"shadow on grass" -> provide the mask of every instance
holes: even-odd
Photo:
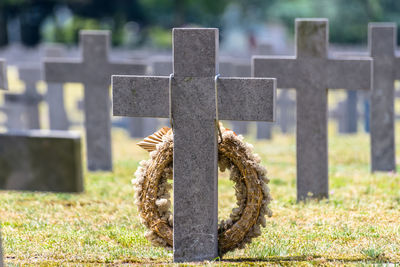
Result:
[[[279,263],[282,262],[314,262],[312,261],[321,262],[341,262],[345,263],[348,262],[376,263],[390,262],[390,260],[384,257],[370,258],[372,257],[337,257],[333,258],[316,255],[306,255],[302,256],[273,256],[269,257],[249,258],[225,258],[221,259],[221,262],[243,263],[248,262],[248,263],[261,262]]]

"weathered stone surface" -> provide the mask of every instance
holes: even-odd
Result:
[[[292,98],[290,95],[290,91],[288,90],[280,90],[279,97],[278,95],[277,102],[277,124],[281,128],[281,132],[283,133],[287,133],[293,129],[295,124],[296,119],[295,118],[296,102]]]
[[[253,57],[254,75],[258,77],[277,77],[279,88],[295,88],[297,92],[296,114],[297,118],[296,136],[297,144],[297,200],[303,200],[309,197],[318,198],[328,198],[328,164],[327,141],[327,88],[371,89],[371,82],[372,62],[370,58],[333,58],[328,56],[328,19],[296,19],[296,56],[278,57],[271,57],[261,56]]]
[[[344,121],[345,126],[344,131],[341,133],[357,133],[358,129],[358,111],[357,107],[358,101],[357,91],[353,90],[349,90],[345,93],[347,93],[345,108],[345,123]]]
[[[0,89],[5,89],[7,90],[8,88],[6,67],[6,64],[4,60],[0,59]]]
[[[47,85],[47,89],[46,100],[48,104],[49,112],[49,117],[50,129],[55,130],[68,130],[70,125],[67,114],[65,109],[63,84],[50,82]],[[44,52],[46,58],[58,58],[62,57],[66,54],[63,46],[57,45],[45,47]]]
[[[129,62],[121,63],[110,62],[108,58],[110,36],[108,31],[80,31],[80,43],[82,51],[82,59],[77,60],[49,59],[45,60],[45,78],[47,82],[55,82],[59,83],[74,82],[83,83],[85,87],[85,97],[84,101],[87,154],[88,169],[93,171],[98,170],[103,170],[108,171],[112,170],[111,137],[111,126],[110,109],[109,90],[110,78],[112,74],[144,74],[147,68],[145,64]]]
[[[397,28],[395,24],[391,23],[369,23],[369,47],[374,69],[373,76],[373,89],[371,93],[370,115],[371,153],[372,171],[396,171],[395,148],[394,113],[394,80],[400,78],[400,58],[395,55],[395,45],[397,41]]]
[[[81,149],[81,144],[80,137],[77,133],[59,132],[56,131],[52,132],[33,130],[28,131],[14,131],[0,134],[0,189],[5,190],[51,191],[54,192],[83,192],[83,187]]]
[[[171,91],[171,106],[174,136],[174,262],[211,260],[218,255],[217,212],[217,134],[215,126],[216,112],[215,85],[214,78],[217,72],[218,29],[173,29],[174,70]],[[274,116],[273,103],[274,105],[275,79],[256,79],[220,78],[218,82],[218,110],[220,119],[235,120],[272,120]],[[169,117],[169,77],[113,76],[113,107],[114,115],[127,116],[160,117],[165,118]]]
[[[18,68],[19,79],[25,84],[25,89],[24,93],[20,95],[19,100],[22,103],[24,103],[24,108],[25,110],[24,115],[26,122],[26,129],[41,129],[40,120],[39,109],[39,105],[43,98],[37,91],[37,84],[42,78],[42,74],[40,68],[37,66],[29,66],[25,65]]]

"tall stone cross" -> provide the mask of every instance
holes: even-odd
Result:
[[[309,197],[316,198],[328,198],[328,160],[327,137],[327,92],[328,88],[370,89],[372,65],[371,58],[357,58],[334,59],[328,56],[328,19],[296,19],[296,55],[284,57],[274,56],[263,57],[259,56],[253,57],[254,77],[277,77],[278,88],[295,88],[297,92],[297,103],[296,107],[297,125],[296,129],[297,147],[297,200],[303,200]]]
[[[144,74],[146,70],[146,65],[130,63],[129,62],[121,63],[110,62],[108,58],[110,38],[110,31],[80,31],[80,44],[82,52],[82,59],[78,60],[52,59],[48,59],[44,61],[45,79],[48,82],[64,83],[71,82],[82,83],[84,86],[84,102],[87,155],[88,169],[92,171],[99,170],[103,170],[108,171],[112,170],[111,137],[111,122],[110,111],[109,86],[111,82],[110,78],[112,74]]]
[[[0,59],[0,88],[3,89],[7,89],[7,83],[6,68],[5,61]],[[3,266],[3,258],[2,247],[2,243],[1,232],[0,235],[0,266]]]
[[[2,59],[0,59],[0,89],[4,89],[6,90],[8,89],[7,80],[6,64],[4,60]]]
[[[289,94],[290,92],[287,90],[281,90],[276,102],[277,102],[277,123],[281,129],[281,132],[287,134],[292,127],[293,127],[295,120],[295,108],[296,102],[291,98]]]
[[[21,66],[18,70],[19,75],[19,79],[23,81],[25,85],[25,90],[23,94],[17,95],[18,97],[17,101],[23,104],[24,108],[24,112],[26,123],[27,129],[41,129],[40,122],[39,105],[43,98],[38,92],[36,84],[41,80],[42,74],[41,69],[37,66],[32,65],[30,66]]]
[[[65,107],[64,98],[64,89],[62,83],[47,83],[47,89],[46,100],[48,104],[49,114],[49,122],[51,130],[68,130],[70,125],[66,111]],[[45,47],[44,52],[45,58],[60,58],[66,54],[65,47],[58,45],[54,45]]]
[[[395,136],[394,125],[395,121],[394,114],[394,80],[400,78],[400,57],[395,54],[397,38],[397,28],[395,24],[389,23],[369,23],[369,46],[370,54],[373,59],[373,66],[374,70],[373,77],[373,89],[371,93],[370,104],[370,123],[371,145],[371,153],[372,171],[396,171],[395,154]]]
[[[217,55],[219,46],[218,35],[218,29],[207,28],[199,29],[190,29],[181,28],[173,30],[173,76],[169,90],[169,76],[113,76],[113,107],[114,115],[121,116],[136,116],[169,118],[171,109],[173,123],[174,141],[173,163],[174,187],[174,262],[210,260],[218,256],[217,209],[217,179],[218,175],[217,150],[216,107],[218,107],[218,118],[222,120],[258,120],[273,121],[274,115],[275,80],[264,78],[219,78],[215,83],[215,77],[218,72]],[[215,102],[218,95],[218,105]]]

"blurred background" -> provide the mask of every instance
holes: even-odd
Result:
[[[29,47],[34,47],[43,42],[53,42],[74,45],[78,42],[78,33],[80,29],[107,29],[112,30],[112,44],[119,47],[132,48],[171,49],[171,28],[186,26],[217,27],[221,30],[221,46],[225,51],[238,50],[251,50],[261,43],[270,43],[277,51],[282,45],[293,40],[294,19],[298,17],[325,17],[330,19],[330,39],[332,43],[353,44],[366,44],[367,38],[367,23],[371,21],[383,21],[400,22],[400,0],[243,0],[112,0],[0,0],[0,48],[12,44],[22,44]]]

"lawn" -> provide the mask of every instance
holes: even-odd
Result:
[[[318,202],[296,203],[296,183],[295,138],[293,134],[285,135],[276,132],[272,141],[258,141],[246,136],[246,141],[254,144],[255,152],[261,155],[263,165],[268,169],[271,192],[274,199],[270,206],[274,216],[268,219],[262,235],[244,249],[228,253],[224,257],[204,264],[211,265],[267,265],[272,264],[295,265],[323,264],[328,265],[341,264],[400,263],[400,175],[393,173],[370,174],[369,159],[369,136],[364,133],[348,136],[336,134],[335,124],[329,123],[329,157],[330,199]],[[95,265],[105,263],[116,264],[172,264],[172,252],[151,246],[144,236],[146,230],[140,223],[134,201],[131,180],[140,160],[148,158],[148,153],[136,146],[138,140],[130,139],[123,130],[113,129],[114,172],[85,172],[85,192],[81,194],[28,193],[14,192],[0,192],[0,213],[5,263],[11,265]],[[225,173],[219,177],[219,218],[226,218],[234,206],[234,190]],[[69,84],[67,88],[67,109],[74,109],[75,102],[82,94],[82,88]],[[18,91],[20,84],[12,76],[10,81]],[[82,113],[71,113],[74,119],[82,120]],[[332,97],[336,101],[344,95],[340,93]]]
[[[255,145],[255,151],[260,154],[269,173],[271,192],[274,199],[271,205],[274,215],[267,222],[267,227],[263,229],[263,234],[244,250],[237,250],[208,264],[232,265],[237,264],[297,264],[380,263],[400,263],[400,175],[392,173],[369,174],[369,136],[362,133],[351,136],[337,136],[331,125],[329,138],[330,184],[330,200],[296,204],[295,177],[295,140],[293,135],[276,135],[272,141],[247,140]],[[172,253],[164,249],[152,247],[144,237],[145,229],[140,223],[133,198],[133,191],[130,181],[140,160],[148,157],[147,153],[135,145],[136,141],[128,138],[122,130],[113,131],[115,169],[113,173],[85,173],[85,194],[65,194],[4,192],[0,193],[3,240],[5,263],[10,265],[29,264],[40,265],[121,263],[142,264],[172,263]],[[221,175],[219,181],[219,218],[227,217],[235,201],[232,186],[226,175]]]

